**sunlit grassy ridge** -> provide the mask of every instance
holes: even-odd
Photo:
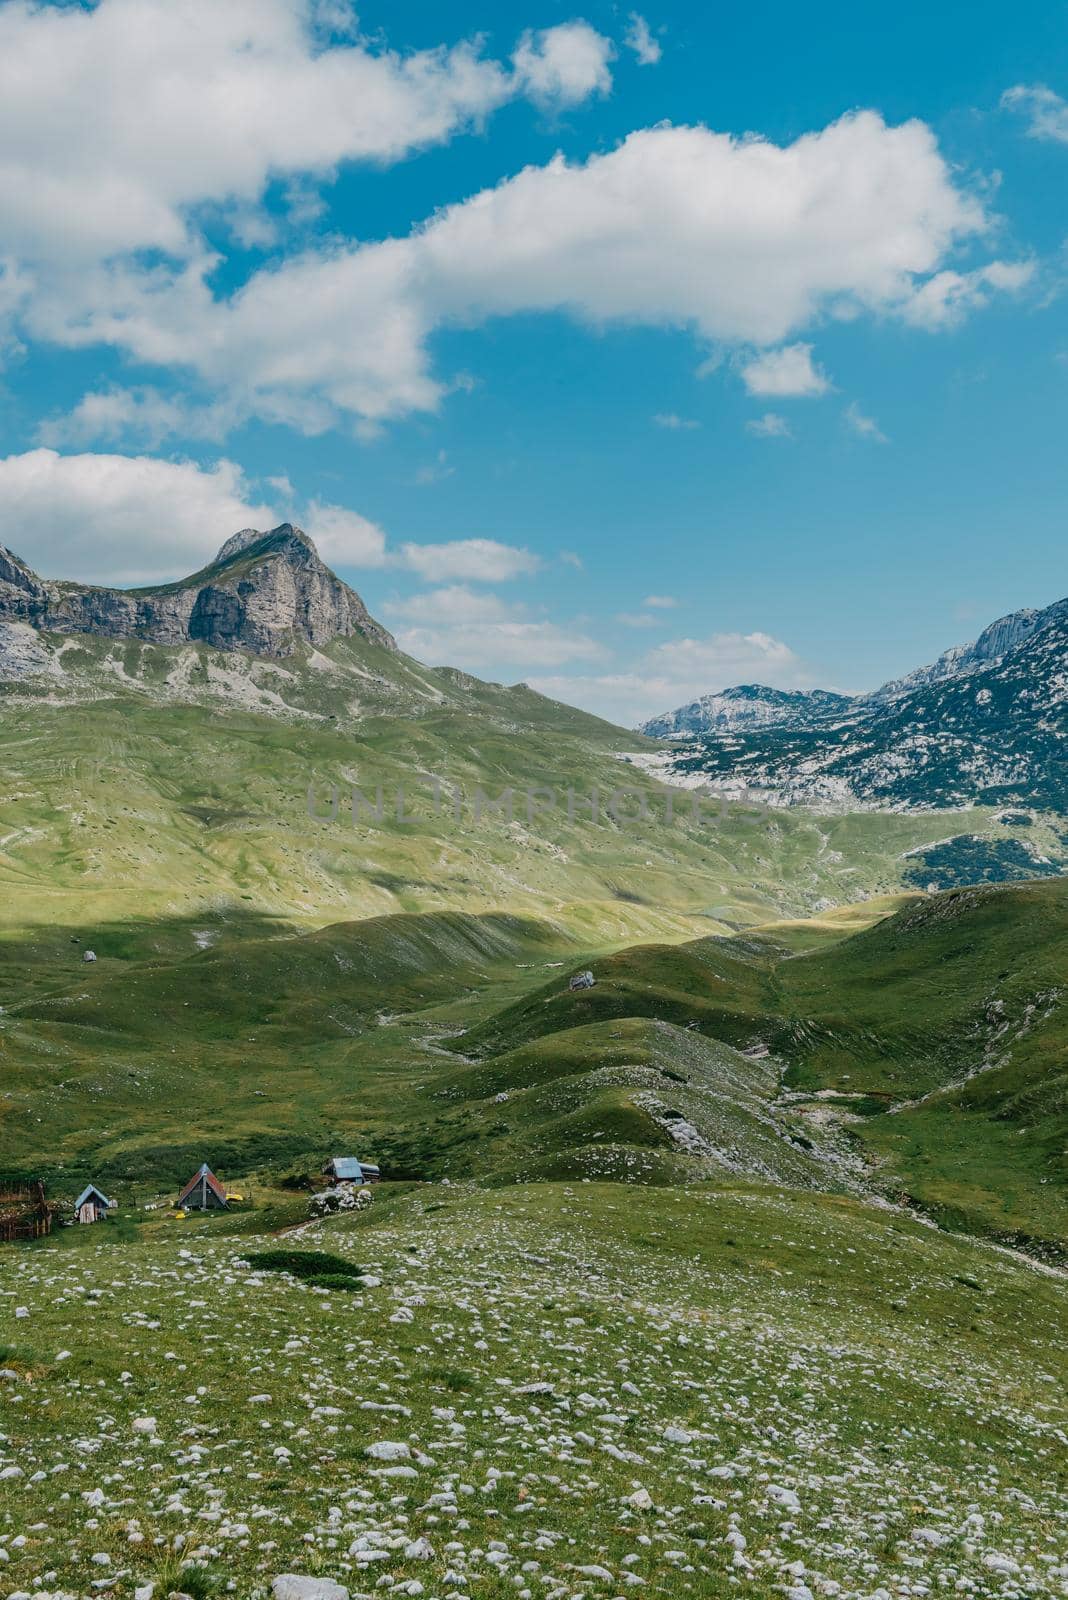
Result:
[[[854,1114],[851,1133],[884,1166],[879,1175],[957,1225],[978,1226],[1032,1246],[1062,1248],[1068,1236],[1068,1005],[1068,881],[958,890],[912,902],[866,931],[796,956],[777,954],[773,930],[760,939],[709,939],[684,945],[635,947],[595,962],[596,986],[577,993],[551,981],[476,1025],[456,1045],[482,1057],[537,1040],[544,1053],[576,1026],[635,1015],[693,1027],[734,1046],[767,1047],[782,1063],[799,1111],[815,1117],[818,1105],[801,1106],[807,1096],[835,1093],[838,1114]]]
[[[1066,1286],[994,1253],[853,1200],[756,1188],[634,1191],[617,1185],[533,1185],[494,1191],[439,1187],[379,1201],[368,1217],[316,1225],[299,1244],[341,1255],[366,1269],[364,1293],[326,1293],[284,1276],[251,1272],[240,1260],[272,1242],[247,1218],[144,1225],[139,1241],[92,1229],[0,1257],[0,1296],[28,1314],[11,1322],[0,1401],[0,1541],[8,1590],[82,1592],[102,1573],[126,1593],[137,1583],[182,1584],[182,1560],[201,1568],[186,1581],[256,1600],[279,1572],[325,1574],[364,1594],[386,1577],[436,1595],[613,1595],[641,1585],[652,1595],[807,1592],[853,1598],[900,1591],[1060,1594],[1067,1555],[1061,1478],[1068,1381]]]

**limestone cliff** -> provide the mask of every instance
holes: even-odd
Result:
[[[242,650],[258,656],[285,656],[303,642],[319,646],[336,637],[357,634],[389,650],[397,648],[391,635],[372,618],[360,597],[323,563],[307,534],[288,523],[264,533],[247,528],[226,541],[212,565],[178,583],[141,589],[121,590],[40,579],[24,562],[0,545],[0,621],[27,623],[43,632],[139,638],[169,645],[195,641],[226,650]]]

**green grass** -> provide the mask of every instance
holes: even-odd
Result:
[[[353,1151],[407,1181],[476,1176],[497,1184],[534,1177],[602,1177],[670,1185],[728,1172],[830,1191],[876,1188],[938,1218],[1058,1258],[1068,1242],[1063,979],[1068,951],[1068,883],[1057,880],[912,899],[873,928],[803,948],[777,934],[640,946],[590,956],[567,928],[522,916],[445,914],[371,919],[287,938],[252,928],[192,957],[173,958],[184,925],[145,934],[145,959],[127,928],[87,971],[62,929],[17,945],[0,987],[0,1054],[7,1088],[0,1102],[0,1164],[21,1172],[45,1172],[56,1194],[70,1198],[90,1179],[140,1200],[168,1198],[205,1158],[227,1181],[264,1168],[315,1174],[326,1154]],[[589,963],[597,976],[593,989],[570,991],[568,974]]]
[[[338,1294],[239,1264],[270,1239],[226,1237],[209,1218],[147,1230],[138,1242],[110,1242],[101,1228],[0,1256],[0,1293],[29,1312],[3,1361],[17,1376],[0,1384],[1,1458],[22,1476],[0,1479],[0,1530],[6,1588],[84,1593],[101,1571],[205,1594],[218,1574],[252,1600],[282,1571],[321,1573],[365,1593],[383,1577],[500,1600],[522,1587],[614,1595],[631,1571],[653,1591],[717,1599],[735,1587],[768,1599],[798,1581],[855,1595],[939,1583],[943,1571],[991,1593],[991,1554],[1020,1564],[1028,1593],[1056,1594],[1065,1550],[1059,1433],[1068,1424],[1067,1287],[982,1247],[853,1200],[746,1186],[640,1191],[612,1184],[539,1184],[484,1191],[453,1185],[385,1199],[364,1216],[326,1221],[306,1238],[351,1262],[368,1262],[382,1287]],[[368,1445],[399,1443],[408,1477],[386,1476]],[[739,1535],[746,1565],[732,1564]]]
[[[594,962],[595,988],[574,993],[554,979],[450,1041],[452,1049],[482,1058],[481,1082],[512,1081],[517,1071],[570,1070],[575,1028],[638,1017],[697,1031],[739,1049],[760,1047],[782,1063],[796,1114],[818,1132],[835,1110],[843,1132],[873,1165],[871,1180],[952,1226],[979,1228],[1007,1242],[1063,1259],[1068,1241],[1068,1032],[1065,1003],[1068,962],[1068,880],[1058,879],[1013,886],[979,887],[908,902],[876,925],[846,938],[767,932],[739,940],[710,939],[683,945],[634,947]]]
[[[64,925],[94,947],[100,929],[186,919],[189,936],[241,928],[245,915],[296,929],[396,912],[507,911],[565,923],[592,948],[767,923],[900,890],[915,850],[945,837],[945,815],[761,813],[748,806],[708,807],[697,822],[682,802],[668,825],[656,782],[618,759],[618,752],[653,749],[648,741],[520,687],[506,688],[420,664],[352,638],[275,663],[190,645],[181,649],[87,637],[54,640],[60,682],[10,684],[0,716],[0,765],[5,773],[0,854],[3,932]],[[623,784],[641,792],[651,820],[621,823],[611,815],[606,798]],[[518,794],[515,817],[472,813],[477,788],[495,796],[510,785]],[[438,816],[422,780],[432,773],[463,797],[459,818],[447,804]],[[348,802],[355,785],[372,801],[381,784],[385,815],[353,822]],[[997,839],[1007,832],[990,811],[961,814],[954,825]],[[525,791],[549,785],[559,800],[553,813],[527,818]],[[596,825],[579,799],[569,818],[566,793],[586,797],[596,788],[602,797]],[[308,815],[308,786],[328,818],[332,787],[340,794],[336,821]],[[1045,821],[1034,830],[1035,843],[1053,848]],[[394,803],[404,788],[406,821],[398,821]]]

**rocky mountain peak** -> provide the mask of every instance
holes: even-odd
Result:
[[[268,531],[244,528],[225,541],[213,563],[192,576],[171,584],[126,590],[42,580],[20,559],[0,545],[0,621],[26,623],[42,632],[137,638],[170,645],[192,641],[261,656],[284,657],[302,644],[322,645],[337,637],[360,635],[371,643],[392,650],[396,647],[391,635],[372,618],[360,597],[322,562],[311,539],[301,530],[287,523]]]
[[[216,556],[213,565],[217,566],[226,564],[254,545],[268,539],[282,548],[291,540],[296,546],[302,546],[318,559],[318,553],[312,539],[300,528],[287,522],[267,532],[251,528],[242,529],[229,537],[221,547]]]

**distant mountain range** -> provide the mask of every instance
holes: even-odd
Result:
[[[685,780],[700,777],[718,789],[758,789],[771,803],[917,809],[982,804],[1028,806],[1068,813],[1068,599],[1042,610],[1026,609],[996,620],[971,644],[949,650],[935,661],[869,694],[852,697],[821,691],[780,691],[757,685],[740,686],[707,696],[644,724],[642,733],[671,741],[671,752],[659,765]]]

